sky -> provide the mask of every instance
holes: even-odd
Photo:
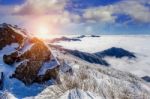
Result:
[[[132,34],[150,34],[150,0],[0,0],[0,23],[7,23],[15,25],[17,25],[24,28],[31,33],[36,32],[41,27],[46,27],[51,34]]]

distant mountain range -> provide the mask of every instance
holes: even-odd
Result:
[[[103,58],[108,57],[112,57],[121,58],[126,57],[130,59],[132,58],[136,58],[136,55],[135,57],[134,53],[131,52],[121,48],[111,47],[113,48],[106,49],[106,50],[94,53],[90,53],[84,52],[77,50],[73,50],[62,48],[61,46],[53,45],[49,45],[54,47],[55,47],[55,48],[63,50],[69,52],[69,53],[82,59],[91,63],[99,64],[107,66],[110,66],[110,64]]]
[[[54,43],[62,41],[70,41],[68,42],[73,41],[81,41],[82,38],[89,37],[101,37],[97,35],[87,35],[89,36],[85,35],[80,35],[82,36],[73,37],[69,38],[71,37],[67,37],[63,36],[59,38],[55,38],[47,41],[50,43]]]

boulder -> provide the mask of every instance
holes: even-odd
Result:
[[[34,81],[37,76],[38,72],[42,65],[42,61],[32,61],[28,60],[28,61],[21,63],[16,69],[13,75],[12,74],[12,78],[16,78],[22,81],[23,82],[25,83],[23,84],[29,85],[33,83],[34,83]]]
[[[36,82],[37,83],[41,83],[47,81],[51,79],[57,79],[58,77],[58,69],[56,69],[58,65],[59,64],[56,64],[56,68],[50,69],[47,68],[47,70],[44,75],[39,76],[38,73],[42,67],[44,63],[51,60],[51,57],[53,57],[50,50],[43,42],[36,38],[31,38],[33,39],[30,39],[32,46],[32,47],[23,53],[22,53],[18,51],[14,52],[17,53],[17,52],[21,54],[17,54],[19,55],[17,56],[18,55],[13,53],[10,55],[6,57],[11,57],[7,60],[11,60],[8,62],[6,61],[5,63],[21,62],[22,63],[17,66],[15,71],[11,77],[12,78],[16,78],[20,80],[25,84],[27,85],[31,85],[31,84]]]
[[[17,60],[19,54],[17,50],[16,52],[14,52],[8,55],[5,55],[3,56],[3,60],[6,64],[11,65]]]
[[[19,46],[15,51],[9,54],[4,55],[3,57],[3,61],[7,64],[14,67],[14,73],[11,75],[9,75],[10,79],[15,78],[21,81],[26,85],[30,85],[34,83],[42,83],[49,80],[54,79],[56,79],[58,82],[58,78],[59,64],[56,58],[54,58],[54,57],[49,48],[43,41],[39,39],[34,37],[30,37],[26,35],[26,34],[12,26],[7,24],[3,24],[0,28],[0,49],[1,49],[7,45],[14,43],[17,43]],[[53,57],[54,60],[53,64],[48,66],[48,68],[45,68],[43,67],[46,62],[52,63],[51,62]],[[39,75],[40,70],[44,68],[45,69],[47,70],[41,75]]]
[[[3,24],[2,24],[0,28],[0,50],[7,45],[9,45],[13,43],[18,43],[20,45],[24,42],[25,36],[25,35],[18,33],[15,32],[17,31],[14,31],[11,25]]]
[[[38,83],[41,83],[49,80],[50,79],[55,79],[58,84],[60,81],[60,79],[58,77],[59,70],[59,66],[55,67],[57,68],[52,69],[48,69],[44,75],[41,75],[37,76],[35,80],[34,81]]]
[[[30,40],[33,41],[32,44],[33,46],[25,52],[23,53],[19,56],[19,60],[29,59],[33,61],[43,61],[50,60],[51,52],[47,46],[41,41],[36,38],[34,38]]]

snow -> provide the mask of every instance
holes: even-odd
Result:
[[[64,41],[56,43],[55,44],[63,46],[65,48],[69,49],[78,50],[91,53],[99,52],[110,48],[113,47],[117,47],[122,48],[131,52],[134,52],[137,57],[137,59],[130,60],[125,58],[121,59],[112,58],[106,57],[105,59],[109,64],[110,62],[111,66],[115,68],[120,70],[129,72],[134,74],[140,77],[146,76],[150,76],[150,69],[148,69],[150,64],[150,36],[148,35],[111,35],[103,35],[100,37],[95,37],[97,38],[91,37],[86,37],[82,38],[80,42],[66,42]]]
[[[65,73],[66,72],[70,70],[71,68],[67,62],[65,61],[64,61],[62,66],[60,68],[61,71]]]
[[[15,98],[16,97],[20,99],[21,99],[28,96],[34,96],[41,92],[44,88],[47,88],[45,87],[51,84],[49,82],[45,84],[36,84],[36,83],[30,86],[26,86],[20,81],[14,78],[10,79],[9,76],[13,74],[11,73],[13,73],[15,69],[14,65],[12,66],[6,65],[3,61],[3,55],[6,54],[10,53],[15,51],[18,46],[18,44],[14,43],[10,45],[8,45],[1,50],[0,51],[0,72],[4,72],[4,77],[5,75],[4,82],[4,89],[2,90],[0,90],[1,95],[6,93],[3,92],[8,91],[9,94],[13,94]],[[10,99],[12,98],[7,98]],[[13,97],[12,99],[14,99]]]
[[[22,37],[26,37],[26,35],[25,35],[21,32],[22,31],[11,26],[8,27],[10,28],[14,31],[16,32],[14,33],[19,33],[17,34],[24,36]]]
[[[5,46],[1,51],[0,49],[0,72],[6,72],[7,75],[11,74],[13,71],[12,72],[12,67],[7,65],[3,62],[3,55],[11,53],[15,51],[15,47],[16,49],[19,45],[15,43],[13,43],[10,45]],[[7,69],[7,67],[8,67],[8,68]],[[5,74],[4,73],[4,75],[5,75]]]
[[[21,49],[21,50],[18,51],[21,53],[23,53],[31,49],[34,44],[30,43],[30,41],[29,40],[25,40],[24,45]]]
[[[15,96],[7,91],[5,91],[2,96],[1,99],[17,99]]]
[[[1,50],[0,51],[0,57],[3,57],[4,54],[8,54],[14,52],[15,51],[17,47],[18,47],[20,46],[16,43],[12,43],[11,45],[7,45]]]
[[[44,75],[45,74],[47,70],[52,69],[58,66],[59,66],[59,64],[56,58],[55,59],[53,55],[52,58],[52,59],[47,62],[45,62],[40,70],[39,69],[38,75]]]
[[[64,94],[64,95],[59,98],[62,99],[104,99],[104,98],[100,96],[94,95],[94,93],[88,92],[82,91],[84,90],[76,89],[72,89],[74,90],[69,90],[65,93]]]
[[[132,98],[141,99],[144,97],[150,98],[150,85],[146,82],[139,78],[141,76],[146,75],[150,75],[150,70],[148,69],[150,64],[149,60],[150,58],[150,45],[146,45],[150,43],[150,36],[103,36],[95,38],[89,37],[81,38],[81,42],[65,42],[55,43],[61,45],[66,48],[73,49],[77,49],[83,51],[92,53],[101,51],[111,47],[120,47],[135,53],[137,59],[130,60],[127,58],[116,59],[115,57],[108,57],[104,58],[111,64],[111,67],[106,67],[90,63],[87,62],[70,54],[65,54],[61,52],[56,50],[52,50],[53,53],[51,61],[46,62],[40,70],[39,75],[45,74],[46,70],[54,68],[57,64],[64,66],[56,60],[55,60],[57,56],[60,61],[64,61],[68,67],[73,69],[73,75],[67,75],[68,82],[65,77],[65,73],[60,76],[60,80],[63,82],[59,85],[53,85],[49,86],[51,82],[43,84],[34,84],[30,86],[25,86],[23,83],[16,79],[10,79],[9,76],[14,72],[15,68],[14,66],[9,66],[3,63],[3,55],[15,51],[18,46],[19,45],[14,43],[7,46],[0,51],[0,71],[3,71],[5,76],[4,86],[4,90],[0,91],[0,95],[6,95],[6,99],[23,99],[21,98],[28,99],[107,99],[111,99],[113,95],[117,99],[121,99],[120,95],[124,94],[124,90],[126,92],[125,96],[131,96],[127,98]],[[77,84],[77,86],[72,88],[66,87],[67,82],[71,85],[73,83]],[[31,46],[25,46],[23,51],[31,48]],[[62,84],[65,88],[63,90],[59,89]],[[128,72],[138,75],[138,77],[129,73]],[[85,78],[81,78],[85,76],[86,74]],[[28,41],[26,44],[28,45]],[[16,64],[20,64],[20,62]],[[23,60],[26,61],[28,60]],[[66,67],[61,67],[64,68]]]
[[[127,72],[123,72],[112,68],[110,67],[104,67],[99,65],[95,65],[91,63],[86,62],[72,55],[67,53],[64,54],[60,52],[55,52],[55,53],[59,58],[59,60],[65,60],[65,63],[71,67],[73,67],[73,74],[69,75],[67,73],[66,77],[65,74],[61,73],[60,75],[60,79],[62,83],[59,85],[53,85],[48,87],[35,97],[29,97],[32,99],[124,99],[122,98],[132,99],[136,98],[137,99],[149,99],[150,97],[150,85],[139,78],[138,77]],[[74,64],[79,66],[79,68],[74,68]],[[68,85],[69,83],[69,87],[67,87]],[[86,75],[88,76],[83,76]]]

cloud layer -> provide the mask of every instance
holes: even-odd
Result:
[[[150,1],[146,0],[123,0],[116,3],[111,4],[103,6],[97,6],[85,8],[78,9],[78,13],[75,13],[71,11],[66,7],[73,5],[68,1],[70,0],[26,0],[23,4],[17,5],[10,5],[12,6],[4,5],[0,5],[0,18],[1,16],[0,22],[4,22],[8,20],[11,20],[11,16],[13,18],[17,18],[18,16],[18,20],[13,21],[17,21],[21,24],[25,24],[27,26],[33,25],[32,23],[36,24],[38,23],[47,24],[47,25],[59,28],[73,24],[99,24],[117,24],[117,20],[120,16],[118,15],[125,15],[130,17],[132,18],[125,23],[132,22],[134,22],[144,24],[150,24]],[[80,3],[76,3],[78,4],[73,4],[77,7],[81,5]]]

